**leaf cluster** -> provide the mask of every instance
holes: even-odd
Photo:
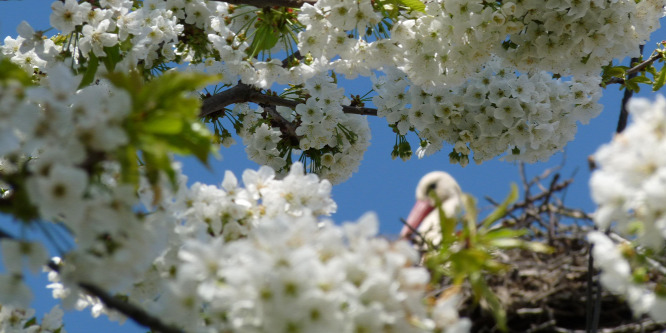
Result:
[[[144,166],[145,175],[152,186],[157,186],[160,174],[165,173],[172,184],[176,185],[176,173],[171,163],[171,154],[192,155],[206,165],[209,153],[213,152],[211,134],[197,118],[201,102],[197,95],[187,95],[186,91],[194,91],[211,82],[214,78],[200,73],[181,73],[170,71],[148,82],[138,72],[134,71],[128,74],[120,73],[112,73],[107,76],[116,87],[126,90],[132,98],[132,111],[122,124],[128,136],[128,143],[117,150],[116,155],[122,167],[122,180],[127,183],[138,185],[140,172],[136,157],[140,156]]]
[[[489,308],[493,315],[499,328],[503,330],[507,330],[506,314],[497,296],[490,288],[486,280],[487,274],[499,274],[506,271],[510,267],[498,261],[496,255],[499,250],[516,249],[525,249],[530,251],[547,253],[552,250],[547,246],[537,242],[530,242],[520,238],[529,232],[525,229],[513,229],[496,223],[506,215],[507,207],[518,198],[518,187],[513,184],[509,195],[497,208],[486,217],[479,221],[476,201],[471,195],[464,195],[463,202],[465,213],[459,219],[455,216],[447,217],[435,195],[430,196],[436,200],[442,237],[440,245],[429,244],[430,251],[426,253],[425,264],[432,273],[432,283],[439,284],[443,277],[447,277],[457,289],[465,283],[469,283],[476,302],[481,302]]]
[[[657,48],[647,60],[639,59],[639,61],[631,64],[631,67],[618,65],[614,66],[610,64],[602,68],[602,86],[604,87],[609,84],[614,83],[621,83],[620,89],[627,89],[636,93],[640,92],[641,87],[639,84],[647,85],[652,87],[652,91],[657,91],[663,87],[666,83],[666,66],[662,66],[658,70],[654,63],[663,63],[666,56],[666,42],[660,42],[660,48]]]

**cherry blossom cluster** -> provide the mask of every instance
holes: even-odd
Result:
[[[169,245],[144,277],[129,294],[130,298],[143,296],[137,302],[146,306],[162,318],[167,318],[187,331],[199,331],[203,328],[228,331],[309,331],[315,328],[324,331],[351,332],[360,330],[375,331],[388,328],[409,332],[424,332],[440,329],[446,332],[465,332],[469,330],[469,320],[458,318],[456,297],[441,300],[432,308],[426,307],[423,301],[429,280],[427,270],[413,266],[418,260],[418,253],[405,241],[393,243],[376,236],[378,227],[375,215],[368,215],[353,223],[337,226],[330,222],[318,222],[317,216],[330,214],[337,208],[330,198],[330,183],[311,174],[305,175],[302,164],[296,163],[284,179],[276,179],[274,170],[265,166],[256,171],[248,170],[243,173],[243,188],[232,173],[227,172],[220,188],[196,183],[187,190],[180,191],[163,203],[164,209],[172,214],[174,226]],[[146,292],[161,284],[158,295]]]
[[[612,142],[601,147],[593,157],[598,167],[591,176],[590,185],[593,199],[599,206],[594,215],[595,222],[602,231],[611,227],[628,240],[616,245],[606,234],[599,232],[593,233],[588,237],[595,245],[594,251],[595,261],[602,270],[602,281],[609,290],[626,296],[636,313],[648,313],[658,320],[666,320],[666,300],[655,288],[647,277],[643,280],[635,259],[637,254],[655,252],[659,254],[665,244],[666,232],[666,216],[663,207],[666,196],[666,161],[663,156],[666,151],[666,99],[660,95],[654,103],[644,99],[632,99],[627,107],[634,121],[620,134],[616,135]]]
[[[131,11],[132,1],[107,1],[99,8],[93,8],[90,3],[69,0],[62,2],[57,1],[52,4],[51,25],[66,35],[80,27],[82,37],[76,44],[79,50],[69,50],[82,52],[85,57],[93,55],[100,57],[106,56],[105,47],[112,47],[122,42],[129,41],[132,48],[124,56],[119,68],[127,69],[135,68],[139,61],[144,61],[148,67],[152,66],[154,60],[161,56],[173,61],[175,45],[184,28],[178,21],[173,11],[167,10],[163,1],[147,1],[143,7]],[[197,12],[198,6],[189,6],[193,18]],[[200,24],[203,22],[191,22]]]
[[[535,0],[509,2],[503,7],[511,7],[511,20],[520,24],[518,31],[510,33],[504,47],[497,50],[497,54],[519,70],[524,72],[539,69],[564,75],[594,74],[598,72],[599,68],[607,64],[614,58],[634,57],[639,55],[639,45],[645,44],[652,32],[660,27],[659,19],[665,15],[663,0],[595,0],[569,1],[551,0],[547,1]]]
[[[310,169],[335,184],[345,181],[356,171],[369,144],[370,132],[367,120],[362,116],[344,113],[341,106],[349,104],[349,100],[344,97],[344,90],[337,87],[330,77],[321,75],[305,81],[306,92],[309,96],[306,102],[299,104],[294,109],[278,106],[274,110],[279,115],[266,116],[267,109],[260,107],[253,111],[247,104],[239,104],[233,111],[235,115],[243,120],[243,130],[239,133],[243,140],[249,158],[260,164],[268,165],[281,172],[286,172],[294,155],[308,153],[312,160]],[[279,117],[292,124],[298,124],[289,138],[285,138],[282,130],[266,119]]]
[[[276,266],[266,266],[263,256],[273,255],[272,261],[281,266],[278,256],[295,264],[303,260],[304,269],[321,268],[320,278],[333,277],[328,287],[323,280],[295,286],[308,289],[290,301],[315,324],[321,322],[347,331],[358,328],[392,327],[414,331],[445,329],[454,332],[469,330],[469,322],[458,318],[455,301],[443,300],[430,309],[422,302],[429,279],[426,269],[413,267],[418,255],[406,242],[392,243],[375,237],[378,226],[373,218],[341,228],[328,223],[320,227],[315,218],[336,211],[335,203],[330,199],[331,183],[312,174],[305,174],[303,165],[295,164],[285,179],[277,180],[274,171],[268,167],[243,174],[245,188],[239,187],[237,179],[228,172],[220,188],[197,184],[187,189],[185,176],[178,176],[178,190],[170,192],[170,181],[164,176],[159,185],[143,180],[137,194],[134,187],[119,181],[119,166],[113,159],[87,170],[87,164],[91,156],[107,154],[128,141],[122,124],[132,105],[131,98],[125,91],[105,83],[77,89],[78,79],[66,67],[54,67],[38,86],[27,87],[12,80],[3,81],[2,113],[3,178],[24,177],[28,197],[39,213],[38,219],[61,222],[76,239],[77,247],[51,262],[59,268],[49,274],[54,297],[62,299],[66,308],[90,308],[94,316],[105,314],[122,319],[104,307],[100,301],[82,291],[80,282],[91,283],[103,289],[126,295],[133,303],[142,305],[164,318],[176,319],[192,311],[220,319],[223,312],[229,321],[210,320],[200,321],[197,314],[177,323],[190,328],[201,328],[203,324],[240,330],[264,326],[268,331],[278,321],[294,324],[292,314],[264,312],[262,306],[252,309],[242,305],[256,300],[262,290],[282,298],[287,277],[296,277],[300,271],[286,267],[277,274],[268,274]],[[191,255],[197,249],[217,252],[221,273],[240,284],[257,288],[254,292],[223,296],[231,290],[221,284],[214,300],[208,292],[188,295],[172,291],[206,290],[218,283],[199,275],[194,266],[199,265]],[[19,276],[2,276],[3,301],[25,303],[29,293]],[[26,253],[17,241],[3,240],[3,257],[12,269]],[[36,249],[27,256],[32,267],[46,262],[45,251]],[[243,269],[263,268],[268,271],[253,275],[249,271],[238,276],[240,262],[245,262]],[[243,281],[243,277],[262,276],[259,286],[251,280]],[[329,273],[344,267],[346,272],[337,278]],[[4,184],[9,187],[3,196],[12,197],[12,184]],[[325,103],[324,93],[312,98]],[[235,253],[236,257],[219,256],[226,252]],[[315,84],[327,88],[326,81]],[[385,288],[394,292],[388,297]]]
[[[250,170],[245,171],[242,177],[245,188],[240,187],[237,179],[231,172],[227,171],[221,187],[203,184],[197,182],[168,205],[168,210],[181,221],[182,226],[189,228],[190,233],[208,233],[212,235],[223,235],[227,241],[247,236],[250,230],[258,224],[258,219],[263,218],[271,219],[281,215],[286,215],[292,217],[329,215],[336,211],[337,206],[331,198],[331,183],[325,179],[320,181],[316,175],[304,173],[302,164],[297,163],[292,166],[287,176],[281,179],[276,179],[276,174],[272,168],[263,165],[258,171]]]
[[[601,270],[601,275],[600,280],[603,286],[611,292],[623,296],[635,314],[640,315],[647,314],[655,320],[660,321],[666,320],[666,298],[656,291],[653,283],[644,283],[638,282],[644,278],[635,276],[638,271],[637,265],[631,263],[627,254],[635,251],[634,246],[623,240],[618,244],[602,232],[595,231],[588,234],[588,239],[593,245],[592,252],[595,266]],[[641,270],[646,269],[643,266]]]
[[[408,78],[398,70],[385,76],[373,78],[376,95],[372,100],[378,108],[378,114],[394,125],[402,136],[410,130],[416,131],[423,144],[416,152],[419,157],[431,154],[441,149],[444,143],[448,143],[454,147],[452,161],[464,165],[468,162],[468,157],[474,151],[474,160],[478,163],[491,159],[508,151],[505,159],[533,162],[547,159],[574,138],[577,128],[576,120],[584,124],[601,112],[601,105],[597,103],[601,95],[598,78],[588,77],[567,81],[553,78],[545,72],[518,75],[515,71],[505,69],[497,58],[487,63],[464,84],[453,88],[441,86],[428,92],[413,86]]]
[[[44,264],[48,259],[48,253],[41,243],[23,241],[19,241],[11,239],[1,239],[0,246],[2,263],[8,273],[0,275],[0,304],[10,306],[7,311],[12,311],[12,307],[17,307],[17,309],[28,307],[33,297],[32,290],[24,283],[24,268],[28,268],[31,273],[35,274],[39,272]]]
[[[19,214],[18,218],[57,222],[76,238],[77,249],[70,249],[66,256],[67,265],[61,269],[62,279],[74,284],[80,281],[92,281],[110,289],[121,288],[131,283],[155,258],[161,230],[155,222],[151,225],[143,222],[143,213],[136,211],[136,191],[134,185],[118,182],[118,162],[107,158],[119,147],[127,143],[127,134],[121,125],[131,109],[131,100],[128,92],[101,81],[96,85],[76,89],[81,77],[74,77],[68,68],[57,66],[52,68],[49,75],[42,80],[39,86],[26,86],[13,80],[0,82],[0,144],[1,150],[0,185],[4,199],[23,209],[29,216]],[[32,265],[47,264],[45,251],[25,252],[26,246],[11,245],[12,241],[2,240],[4,262],[22,262],[15,257],[26,256]],[[16,300],[27,300],[30,294],[17,271],[2,277],[2,282],[3,296],[11,296]],[[106,274],[111,269],[118,274]]]
[[[220,187],[196,183],[187,189],[185,176],[179,176],[179,189],[172,193],[164,193],[152,212],[143,222],[166,232],[160,253],[138,278],[116,291],[160,318],[187,331],[288,331],[294,329],[309,331],[314,328],[332,332],[376,331],[387,328],[408,332],[467,332],[470,328],[470,320],[458,318],[459,297],[455,295],[437,300],[430,307],[424,301],[430,277],[425,268],[413,266],[420,260],[417,251],[406,241],[392,242],[377,236],[378,223],[374,214],[366,215],[357,222],[336,226],[331,221],[319,222],[317,216],[331,214],[337,207],[330,197],[331,183],[312,174],[304,174],[303,164],[295,163],[286,178],[278,179],[271,167],[263,166],[258,171],[246,170],[242,176],[244,188],[230,171],[226,173]],[[49,275],[54,296],[63,299],[66,305],[80,309],[90,306],[94,316],[106,314],[112,319],[123,320],[116,313],[107,309],[97,300],[81,292],[73,283],[52,271]],[[148,203],[155,202],[150,188],[141,187],[139,200]],[[65,259],[60,265],[65,268],[71,264]]]
[[[204,324],[218,331],[241,332],[250,331],[261,332],[319,331],[330,332],[373,332],[387,330],[405,332],[467,332],[470,327],[469,321],[458,319],[455,301],[441,301],[429,312],[423,301],[429,278],[426,269],[411,265],[419,260],[416,251],[406,242],[391,243],[375,236],[378,228],[376,218],[370,214],[357,222],[340,227],[328,222],[318,224],[311,217],[262,219],[248,238],[226,243],[220,238],[208,242],[188,241],[178,254],[182,264],[172,284],[172,293],[164,295],[162,316],[184,325],[194,331]]]
[[[31,175],[25,180],[33,204],[37,205],[41,217],[50,220],[66,220],[72,231],[79,231],[89,208],[80,202],[92,181],[83,167],[88,154],[109,152],[127,142],[127,136],[120,124],[131,109],[131,102],[128,94],[107,84],[96,85],[77,90],[78,81],[64,65],[52,69],[51,74],[43,80],[40,86],[27,88],[13,81],[6,82],[7,86],[0,90],[0,100],[3,106],[0,110],[0,128],[2,132],[0,139],[1,153],[4,158],[3,173],[16,173],[26,157],[32,158],[28,166]]]
[[[300,125],[294,134],[299,138],[287,138],[264,117],[259,117],[264,110],[251,111],[245,105],[237,105],[236,111],[245,118],[240,133],[247,148],[248,156],[260,164],[269,165],[282,172],[288,169],[292,151],[297,154],[310,150],[314,157],[312,170],[336,183],[346,180],[356,170],[369,143],[369,129],[365,120],[358,116],[343,114],[341,107],[348,102],[342,89],[337,88],[330,77],[323,74],[325,69],[316,70],[307,65],[286,69],[278,60],[260,61],[248,61],[246,52],[249,44],[238,34],[258,9],[251,7],[236,8],[222,2],[209,2],[147,1],[138,9],[131,11],[130,1],[118,1],[92,9],[89,3],[71,0],[53,3],[54,11],[51,17],[52,25],[65,33],[71,33],[77,26],[84,31],[73,53],[92,54],[98,57],[106,56],[104,49],[123,43],[133,46],[122,54],[122,61],[115,66],[118,71],[136,67],[141,62],[150,68],[158,58],[160,63],[176,60],[192,63],[186,70],[199,71],[220,75],[222,84],[232,84],[239,80],[259,87],[268,88],[274,83],[304,84],[310,95],[307,111],[303,104],[294,111],[282,106],[276,109],[289,121],[298,121]],[[36,39],[34,31],[26,22],[20,30],[18,39],[6,38],[3,52],[28,68],[47,72],[49,63],[34,55],[35,51],[27,50],[35,59],[25,62],[26,55],[22,51],[29,38]],[[201,36],[208,37],[202,46],[182,45],[177,38],[182,35],[184,27],[199,29]],[[51,41],[43,42],[40,38],[32,47],[40,43],[48,46],[49,54],[62,52],[64,47],[55,45]],[[297,139],[297,144],[289,144],[290,139]],[[244,34],[252,34],[251,30],[243,30]],[[105,71],[98,71],[98,76]]]
[[[663,0],[642,1],[622,0],[545,1],[535,0],[497,3],[474,0],[427,1],[423,13],[417,11],[399,17],[392,26],[389,37],[369,42],[364,37],[362,31],[377,24],[380,19],[377,15],[377,9],[364,2],[349,1],[319,1],[313,6],[305,4],[298,19],[306,28],[299,35],[299,50],[311,53],[316,58],[332,59],[330,63],[336,71],[354,77],[358,73],[367,77],[373,69],[396,67],[405,73],[414,84],[427,91],[429,86],[461,84],[493,55],[497,55],[522,72],[545,70],[565,75],[593,73],[613,59],[637,55],[639,45],[647,40],[650,33],[659,27],[659,18],[664,16]],[[349,35],[348,30],[359,30],[358,38]]]
[[[404,58],[396,62],[399,69],[406,74],[414,85],[427,91],[431,88],[442,85],[457,85],[463,83],[495,53],[508,34],[521,29],[519,23],[510,19],[511,10],[516,5],[510,2],[500,7],[485,4],[481,1],[455,0],[457,1],[431,1],[426,4],[425,15],[419,16],[412,20],[401,20],[394,25],[391,31],[391,38],[398,46],[391,51]]]
[[[59,306],[55,306],[49,313],[45,314],[40,323],[36,321],[34,309],[26,309],[5,305],[0,305],[0,332],[25,333],[41,332],[48,333],[66,333],[62,323],[63,311]]]
[[[366,119],[342,111],[350,103],[336,83],[336,72],[348,78],[373,77],[377,110],[401,136],[412,130],[423,140],[417,155],[434,154],[446,142],[454,146],[452,161],[465,165],[470,155],[479,163],[509,151],[505,159],[544,160],[574,138],[577,122],[585,123],[600,112],[598,68],[616,57],[634,56],[664,15],[664,0],[527,0],[503,3],[474,0],[424,1],[424,9],[398,10],[385,1],[321,0],[294,13],[285,9],[281,35],[272,43],[252,38],[267,33],[258,20],[278,13],[218,1],[146,0],[137,5],[131,0],[99,0],[99,6],[74,0],[54,1],[50,24],[64,35],[46,39],[25,22],[19,25],[17,38],[6,37],[0,54],[28,70],[37,86],[7,80],[0,82],[0,193],[2,199],[27,200],[18,204],[34,206],[34,216],[17,216],[61,223],[76,240],[76,247],[52,262],[60,269],[50,274],[52,292],[68,307],[91,307],[94,315],[118,316],[78,288],[80,282],[89,282],[126,298],[179,326],[196,331],[296,331],[315,327],[338,331],[467,331],[470,323],[458,317],[455,297],[436,301],[433,307],[423,302],[429,277],[424,269],[411,267],[418,261],[415,252],[404,242],[392,243],[376,237],[376,221],[372,216],[342,227],[316,220],[337,208],[330,197],[331,184],[346,180],[358,166],[371,138]],[[242,82],[262,90],[287,84],[286,94],[295,93],[296,107],[238,103],[228,113],[238,120],[238,129],[251,159],[269,166],[243,174],[244,189],[230,172],[219,187],[197,184],[187,188],[185,176],[177,175],[178,188],[166,177],[149,181],[145,174],[139,187],[121,182],[121,162],[110,157],[131,138],[122,126],[133,105],[128,92],[110,85],[104,75],[107,71],[162,70],[172,62],[189,66],[185,70],[217,74],[224,87]],[[658,208],[666,197],[661,155],[666,108],[663,98],[655,104],[635,101],[636,124],[595,156],[601,168],[592,179],[593,194],[600,207],[595,220],[604,229],[614,221],[646,250],[663,246],[665,218]],[[651,289],[631,281],[631,264],[603,234],[590,235],[607,287],[628,296],[637,312],[662,313],[663,301]],[[24,306],[30,294],[22,280],[19,266],[10,264],[10,274],[0,276],[0,302]],[[45,260],[44,251],[15,241],[2,240],[3,261],[15,263],[22,255],[30,267]],[[291,163],[295,155],[308,153],[311,169],[327,180],[304,173],[306,166]],[[283,62],[269,57],[292,52],[296,44],[302,56]],[[573,77],[569,80],[555,79],[541,70]],[[0,318],[17,311],[3,305]],[[46,330],[58,326],[58,320],[47,319]],[[83,76],[94,85],[79,88]]]
[[[426,1],[425,12],[410,18],[404,15],[392,26],[389,37],[370,42],[341,31],[375,24],[375,13],[355,2],[341,2],[318,1],[314,6],[305,5],[298,18],[307,28],[299,34],[299,50],[311,53],[316,59],[331,59],[330,66],[337,72],[355,77],[357,73],[366,76],[374,70],[382,70],[385,75],[373,80],[376,94],[372,101],[383,117],[403,135],[410,129],[416,131],[423,142],[416,155],[425,156],[440,150],[445,142],[454,146],[452,162],[465,165],[472,150],[478,163],[510,151],[505,158],[529,161],[545,160],[574,138],[578,121],[584,124],[601,112],[598,69],[616,57],[636,56],[639,47],[659,25],[659,18],[664,16],[664,1],[582,1],[572,4],[568,1],[534,1],[508,2],[498,6],[484,1]],[[539,70],[574,76],[570,81],[559,80]]]
[[[331,71],[352,79],[359,75],[369,77],[383,72],[373,101],[391,126],[397,126],[403,136],[408,128],[418,132],[422,142],[417,155],[424,156],[439,150],[445,141],[454,146],[452,162],[466,164],[472,151],[478,163],[510,151],[506,159],[543,160],[559,150],[576,134],[576,120],[584,123],[599,112],[597,82],[599,68],[614,59],[634,55],[665,14],[663,0],[634,0],[526,1],[500,3],[465,0],[424,2],[424,9],[391,13],[395,8],[385,2],[318,0],[314,5],[304,4],[296,14],[279,13],[288,16],[279,41],[262,49],[251,38],[262,33],[259,22],[272,12],[248,6],[237,6],[218,1],[151,0],[135,8],[130,0],[101,1],[99,8],[77,0],[54,1],[51,24],[65,34],[73,33],[67,38],[45,39],[26,23],[20,25],[17,39],[6,38],[2,52],[27,69],[48,73],[49,67],[64,60],[76,68],[88,66],[93,57],[108,57],[112,50],[120,60],[112,67],[123,71],[140,65],[145,68],[157,68],[175,60],[190,69],[219,75],[221,84],[232,85],[240,81],[266,90],[276,83],[300,88],[299,93],[312,95],[296,109],[278,106],[253,110],[239,103],[231,113],[245,117],[236,130],[241,136],[251,159],[285,173],[294,154],[302,153],[312,160],[310,169],[336,183],[346,180],[357,167],[370,139],[366,123],[357,116],[344,115],[339,106],[347,103],[342,91],[329,81]],[[502,97],[489,91],[491,80],[494,87],[511,84],[534,92]],[[294,40],[303,58],[282,62],[269,56],[281,51],[293,52]],[[293,134],[265,115],[273,110],[293,125]],[[569,82],[553,79],[538,70],[574,76]],[[395,102],[396,96],[410,95],[409,102]],[[110,69],[100,65],[96,78]],[[254,58],[258,51],[268,54],[269,58]],[[316,84],[327,89],[317,90]]]

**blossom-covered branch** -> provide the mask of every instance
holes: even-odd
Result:
[[[295,101],[277,96],[266,94],[248,84],[241,83],[218,94],[206,98],[201,108],[200,117],[212,116],[223,111],[228,106],[233,104],[249,102],[277,106],[284,106],[294,108],[300,103]],[[354,106],[342,105],[342,109],[344,113],[362,115],[377,116],[377,110],[373,108],[359,107]]]
[[[78,286],[92,296],[97,298],[109,309],[117,311],[139,324],[149,328],[155,332],[166,333],[183,333],[183,331],[170,325],[165,324],[158,318],[148,313],[143,309],[119,298],[113,296],[103,289],[91,283],[79,282]],[[46,265],[55,272],[60,272],[60,267],[53,261],[51,261]]]
[[[274,6],[284,7],[299,8],[306,4],[314,5],[318,1],[314,0],[231,0],[227,1],[221,0],[210,0],[213,1],[223,1],[230,4],[239,5],[249,5],[254,6],[259,8],[266,7],[276,7]]]
[[[429,272],[413,265],[420,260],[410,244],[377,238],[377,220],[370,215],[341,227],[318,219],[336,210],[330,195],[332,183],[344,181],[357,169],[369,144],[370,130],[366,115],[382,116],[396,133],[401,146],[410,132],[421,140],[416,155],[423,157],[449,146],[451,161],[465,165],[472,155],[478,163],[503,155],[507,160],[535,161],[547,159],[573,139],[579,126],[601,113],[598,69],[616,58],[636,56],[637,45],[646,42],[664,15],[664,0],[583,0],[579,2],[528,0],[518,2],[465,0],[397,1],[318,0],[158,1],[93,1],[55,0],[49,22],[61,35],[46,39],[24,22],[18,27],[19,36],[5,38],[0,55],[0,172],[17,180],[2,182],[0,209],[21,218],[20,207],[33,207],[31,218],[62,223],[77,245],[64,252],[60,274],[49,274],[54,297],[81,307],[90,306],[95,316],[105,313],[106,306],[80,289],[99,295],[109,307],[121,308],[106,291],[116,293],[185,331],[271,332],[280,331],[372,332],[387,330],[404,332],[467,331],[471,325],[458,317],[456,296],[428,301]],[[637,213],[648,231],[635,240],[663,246],[661,210],[617,204],[663,202],[663,176],[640,188],[635,182],[622,185],[627,169],[613,168],[612,156],[600,159],[607,173],[593,179],[601,209],[595,216],[599,225]],[[171,155],[194,155],[204,162],[211,151],[211,135],[195,116],[211,119],[215,133],[231,142],[230,128],[242,139],[249,157],[264,167],[243,173],[243,185],[229,172],[220,185],[190,185]],[[23,257],[43,265],[46,250],[21,253],[24,248],[3,238],[3,254],[13,273],[0,276],[1,301],[27,302],[29,290],[21,276]],[[654,132],[653,144],[637,143],[637,153],[617,163],[647,163],[631,170],[653,171],[662,161],[648,150],[657,148],[665,126],[645,128],[641,133]],[[229,89],[200,103],[191,93],[206,85],[211,74]],[[372,96],[350,94],[341,83],[362,76],[373,82]],[[550,212],[550,194],[527,201],[526,210]],[[271,59],[282,53],[304,55],[296,61]],[[182,64],[184,73],[165,69],[173,63]],[[267,92],[279,85],[286,88],[274,95]],[[359,107],[371,99],[376,109]],[[142,322],[156,324],[139,312]],[[554,180],[548,191],[559,190]]]

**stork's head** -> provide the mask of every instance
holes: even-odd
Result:
[[[408,238],[411,234],[412,230],[417,230],[427,217],[432,213],[435,216],[427,218],[429,220],[434,219],[435,227],[438,227],[439,220],[436,209],[433,213],[433,211],[436,207],[436,202],[440,201],[444,213],[449,217],[452,217],[460,211],[462,204],[462,193],[460,188],[455,179],[447,173],[442,171],[434,171],[425,175],[419,182],[416,189],[416,202],[407,219],[407,224],[412,227],[404,226],[400,234],[400,238]]]

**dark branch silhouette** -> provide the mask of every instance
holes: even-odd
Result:
[[[619,114],[618,124],[616,129],[616,133],[621,133],[626,127],[628,119],[628,112],[626,106],[630,98],[633,96],[634,92],[633,90],[626,88],[621,102],[620,115]],[[639,71],[643,68],[647,66],[646,61],[629,70],[632,72],[627,71],[627,79],[629,80],[636,76]],[[641,58],[631,58],[631,64],[638,62]],[[642,55],[643,51],[644,45],[640,45],[640,52]],[[634,70],[635,68],[639,68],[640,66],[644,66],[640,69]]]
[[[268,7],[286,7],[299,8],[306,3],[313,5],[316,3],[316,0],[210,0],[212,1],[225,2],[236,5],[249,5],[254,6],[259,8]]]
[[[282,117],[273,105],[261,105],[264,110],[263,118],[270,118],[272,127],[278,127],[283,136],[287,138],[290,143],[295,146],[299,146],[300,138],[296,133],[296,126],[291,122]]]
[[[154,332],[167,333],[185,333],[184,331],[164,323],[160,319],[155,317],[139,307],[113,296],[101,288],[93,284],[84,282],[78,282],[77,284],[90,295],[96,297],[101,300],[104,305],[108,308],[119,312],[139,324],[149,328]],[[52,270],[59,273],[61,268],[57,263],[51,260],[46,265]],[[15,239],[13,236],[0,230],[0,238]]]
[[[169,333],[184,333],[182,330],[166,324],[162,322],[159,318],[155,317],[139,307],[115,297],[110,294],[98,286],[89,283],[79,282],[78,285],[90,295],[96,297],[101,300],[104,305],[108,308],[119,312],[139,324],[149,328],[154,332]],[[57,272],[61,271],[60,268],[55,262],[51,261],[46,265],[51,269]]]
[[[226,107],[233,104],[248,102],[259,104],[277,106],[284,106],[294,108],[300,103],[295,101],[277,96],[268,95],[248,84],[241,83],[231,88],[213,96],[206,98],[203,102],[199,116],[202,118],[216,115],[223,112]],[[344,113],[373,116],[377,116],[377,110],[372,108],[349,106],[342,106]]]

